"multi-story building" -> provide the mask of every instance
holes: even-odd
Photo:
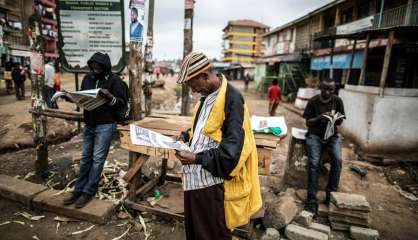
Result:
[[[230,63],[231,75],[236,79],[242,78],[248,71],[251,76],[254,68],[254,64],[257,58],[262,56],[264,52],[262,40],[262,35],[269,30],[268,26],[253,20],[244,19],[242,20],[229,21],[227,25],[223,30],[224,33],[223,38],[223,62]]]
[[[312,74],[320,80],[328,78],[334,79],[340,88],[339,95],[343,99],[346,109],[347,118],[342,127],[343,132],[354,140],[366,151],[392,151],[416,149],[418,130],[416,124],[418,116],[418,37],[418,0],[336,0],[313,11],[289,23],[274,29],[263,36],[266,48],[265,55],[257,61],[256,80],[263,86],[276,77],[288,88],[295,86],[292,91],[303,85],[303,81],[298,82],[295,76],[303,72]]]
[[[21,62],[26,64],[29,60],[30,55],[29,24],[29,19],[32,14],[34,14],[34,7],[35,5],[42,23],[40,31],[44,39],[45,57],[58,58],[58,55],[56,50],[57,32],[57,23],[55,17],[55,9],[56,7],[55,0],[0,0],[0,67],[4,66],[5,62],[11,59],[15,62]]]

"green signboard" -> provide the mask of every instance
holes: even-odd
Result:
[[[120,72],[124,67],[125,44],[124,33],[124,25],[123,0],[97,0],[93,1],[81,0],[76,1],[72,0],[59,0],[57,2],[59,45],[59,51],[64,70],[71,72],[83,72],[88,71],[87,60],[96,52],[100,52],[108,54],[111,60],[113,71]]]

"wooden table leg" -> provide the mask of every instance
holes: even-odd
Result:
[[[129,185],[128,199],[132,201],[135,201],[136,197],[136,192],[141,183],[140,174],[136,174],[132,179]],[[134,152],[129,152],[129,167],[131,168],[134,164],[137,160],[138,161],[141,154]]]
[[[162,159],[161,174],[162,175],[160,175],[158,184],[161,186],[162,185],[165,183],[167,172],[167,164],[168,160],[164,158]]]

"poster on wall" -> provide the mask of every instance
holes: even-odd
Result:
[[[58,0],[58,25],[61,48],[60,53],[64,68],[68,71],[73,72],[77,72],[81,69],[86,69],[88,59],[96,52],[101,52],[109,55],[113,68],[119,68],[123,67],[124,48],[123,11],[123,0],[97,0],[93,1],[85,0]]]
[[[134,0],[131,2],[130,11],[130,29],[129,27],[130,35],[130,41],[138,42],[142,42],[143,40],[144,27],[145,11],[145,0]]]

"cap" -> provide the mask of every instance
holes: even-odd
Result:
[[[209,59],[202,53],[196,52],[192,52],[186,56],[181,66],[179,76],[177,83],[181,84],[186,82],[203,72],[210,68],[211,66]]]

